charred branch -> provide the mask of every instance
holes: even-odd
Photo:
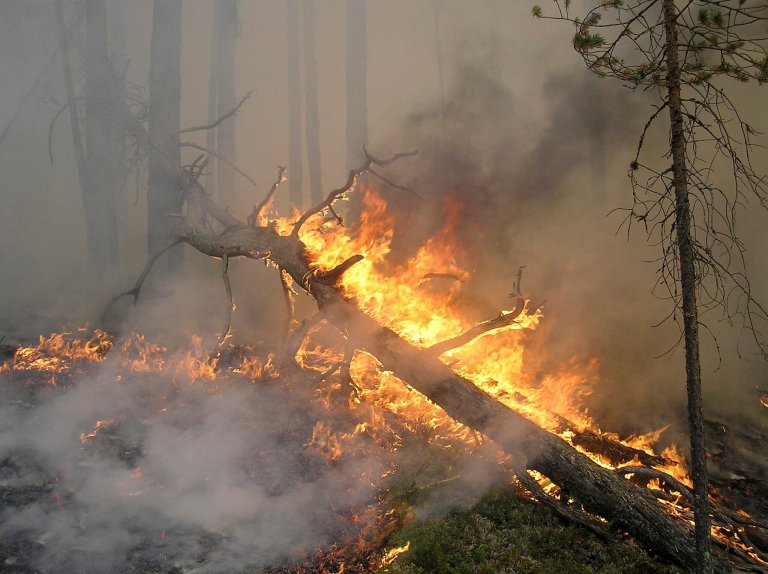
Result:
[[[225,327],[219,338],[219,348],[228,339],[231,333],[231,327],[232,315],[235,308],[231,284],[228,272],[229,264],[229,257],[225,254],[222,258],[222,278],[224,285],[227,298],[227,304],[225,310],[225,315],[226,319],[225,323]]]
[[[661,456],[650,454],[642,450],[631,447],[611,438],[588,431],[579,431],[572,428],[567,429],[572,433],[571,441],[574,445],[579,446],[589,451],[602,455],[614,464],[619,464],[631,462],[636,460],[645,465],[652,466],[665,466],[673,463]]]
[[[768,556],[758,550],[757,545],[752,542],[750,536],[760,540],[768,540],[765,535],[768,535],[767,525],[759,521],[755,521],[733,512],[721,512],[710,502],[710,511],[714,520],[713,526],[718,527],[723,531],[728,532],[752,547],[751,551],[759,557],[764,563],[768,563]],[[693,492],[685,485],[674,477],[658,469],[639,466],[626,466],[615,470],[619,475],[634,475],[646,479],[656,479],[662,482],[672,491],[679,493],[692,507],[695,501]],[[717,536],[712,536],[713,541],[720,542]],[[750,526],[750,533],[746,532],[745,526]]]
[[[424,198],[421,195],[411,188],[398,184],[395,182],[376,171],[370,168],[369,168],[367,172],[374,176],[391,187],[398,190],[407,192],[413,195],[418,199],[423,201]]]
[[[253,178],[230,161],[213,150],[207,147],[191,142],[181,142],[180,147],[187,147],[201,151],[216,158],[218,160],[232,169],[255,187],[259,187]]]
[[[246,100],[250,98],[254,91],[248,91],[245,95],[233,109],[222,115],[214,122],[204,125],[186,128],[178,131],[178,134],[183,134],[198,131],[202,131],[214,129],[227,119],[237,114],[237,113]]]
[[[285,331],[286,338],[295,324],[295,313],[294,300],[296,293],[293,289],[292,285],[293,281],[289,274],[284,270],[280,268],[279,275],[280,275],[281,285],[287,312],[287,317]]]
[[[518,297],[515,308],[508,312],[502,312],[495,318],[481,322],[459,335],[450,339],[437,343],[426,349],[428,353],[438,356],[452,349],[460,347],[469,343],[478,337],[491,331],[512,325],[525,309],[526,303],[522,297]]]
[[[132,295],[134,304],[138,302],[139,296],[144,283],[152,268],[156,261],[166,252],[178,245],[185,242],[185,238],[179,237],[172,241],[169,245],[154,254],[148,261],[132,289],[119,294],[112,299],[101,316],[102,320],[108,315],[116,302],[122,298],[127,296]]]
[[[329,270],[315,275],[316,280],[323,284],[330,285],[335,284],[348,269],[353,265],[364,259],[363,255],[357,254],[348,258],[340,264]]]
[[[318,311],[317,313],[302,321],[300,325],[289,335],[281,353],[279,364],[290,364],[296,366],[298,365],[296,358],[301,347],[310,330],[326,319],[322,312]]]
[[[332,208],[332,204],[346,193],[352,190],[356,184],[359,177],[371,169],[371,165],[384,166],[389,165],[403,158],[416,156],[417,151],[398,153],[387,159],[383,160],[370,155],[364,147],[366,160],[360,168],[350,170],[347,181],[344,186],[331,191],[325,200],[305,211],[295,224],[291,233],[291,237],[297,238],[301,227],[312,216],[323,211],[328,208]]]
[[[264,198],[259,204],[255,206],[251,214],[247,219],[247,223],[252,226],[257,225],[262,211],[268,206],[271,201],[273,196],[280,184],[286,181],[285,172],[287,167],[283,166],[278,166],[278,174],[277,178]]]
[[[547,493],[541,485],[524,469],[520,469],[515,473],[516,478],[525,489],[529,491],[532,497],[541,504],[552,510],[567,521],[585,528],[604,540],[611,541],[615,539],[614,535],[605,528],[600,522],[580,511],[573,508],[562,502],[558,501]]]
[[[448,280],[463,283],[464,281],[462,278],[455,274],[450,273],[432,272],[424,275],[420,280],[419,285],[423,284],[426,281],[436,279]]]
[[[645,465],[652,466],[675,466],[675,462],[666,458],[637,449],[623,443],[615,438],[583,429],[562,415],[537,407],[545,412],[556,424],[555,431],[559,434],[568,434],[570,442],[575,446],[579,446],[610,461],[615,466],[626,464],[638,461]],[[522,405],[533,405],[532,401],[518,390],[514,395],[515,400]]]

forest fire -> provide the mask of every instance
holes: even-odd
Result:
[[[459,263],[465,255],[451,233],[458,217],[458,205],[447,205],[443,226],[436,235],[428,240],[404,266],[389,270],[386,260],[392,238],[392,224],[383,201],[374,188],[368,187],[364,196],[365,207],[359,232],[355,238],[328,231],[328,223],[303,231],[301,238],[311,253],[310,258],[321,271],[331,269],[342,262],[349,253],[364,253],[365,259],[352,267],[341,277],[341,284],[345,293],[356,301],[368,313],[416,345],[425,349],[471,329],[473,325],[458,313],[455,303],[467,272]],[[583,372],[564,370],[537,382],[527,380],[523,372],[524,343],[520,331],[535,328],[543,314],[540,308],[529,310],[527,300],[525,306],[509,325],[484,332],[466,344],[443,352],[443,360],[495,398],[524,413],[539,425],[570,440],[576,431],[588,431],[602,435],[595,422],[583,409],[580,398],[589,393],[589,364]],[[663,468],[685,483],[687,479],[681,454],[671,447],[660,455],[670,463]],[[626,438],[624,445],[651,454],[663,428],[643,436]],[[369,359],[367,367],[353,363],[356,379],[375,366]],[[434,276],[450,279],[435,288],[429,284]],[[608,460],[604,460],[599,453],[593,453],[594,461],[615,468]],[[563,418],[570,422],[571,428],[563,430]],[[612,440],[621,442],[617,435],[605,435]],[[387,373],[377,373],[377,377],[389,377]],[[513,312],[501,309],[500,316]]]
[[[367,496],[337,508],[331,543],[314,552],[303,545],[304,561],[293,562],[293,571],[362,572],[376,563],[383,566],[408,550],[408,545],[383,551],[381,546],[399,517],[386,508],[384,495],[399,471],[399,453],[405,443],[419,441],[454,452],[492,454],[510,481],[515,473],[523,489],[533,499],[542,500],[537,490],[567,506],[579,506],[548,475],[533,469],[521,472],[519,463],[491,438],[459,422],[388,369],[371,353],[351,348],[345,333],[332,332],[320,320],[309,326],[292,362],[279,359],[280,349],[223,346],[211,354],[198,336],[193,336],[187,349],[172,350],[132,333],[116,340],[100,330],[50,335],[34,347],[21,347],[0,370],[21,385],[31,385],[41,376],[55,384],[58,376],[71,378],[92,363],[102,364],[111,385],[127,387],[143,380],[142,417],[172,420],[196,410],[199,396],[224,396],[230,387],[258,385],[248,391],[256,395],[277,384],[288,402],[305,402],[302,420],[277,442],[290,445],[312,477],[326,469],[340,469],[371,489]],[[535,329],[545,314],[517,291],[515,309],[499,311],[503,321],[480,330],[459,312],[462,286],[471,271],[452,233],[460,208],[446,203],[443,227],[402,265],[392,267],[388,261],[393,223],[376,188],[365,187],[360,231],[353,236],[316,214],[300,232],[315,278],[334,269],[352,252],[365,256],[342,274],[338,288],[368,314],[422,350],[439,354],[444,362],[489,395],[562,439],[599,465],[652,490],[672,517],[691,522],[690,487],[684,457],[674,445],[656,453],[656,444],[664,428],[631,438],[602,431],[580,402],[597,367],[596,360],[533,380],[525,373],[525,331]],[[165,489],[162,476],[143,467],[147,455],[131,420],[119,412],[80,423],[77,435],[83,452],[120,458],[131,470],[118,476],[111,488],[121,496],[151,501]],[[712,535],[728,551],[758,565],[768,565],[763,555],[745,533],[745,524],[760,524],[744,511],[730,512],[718,505]],[[237,460],[267,491],[281,492],[279,476],[271,476],[270,464],[282,456],[274,445],[247,450],[250,460]],[[216,488],[212,468],[183,480]],[[258,423],[242,412],[233,423],[245,432]],[[176,536],[171,523],[158,535],[163,545],[172,544]],[[201,521],[204,529],[224,532],[217,522]],[[281,221],[278,228],[290,229],[292,222]],[[54,491],[57,501],[68,495]],[[453,345],[434,346],[453,340]]]

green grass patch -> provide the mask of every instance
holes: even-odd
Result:
[[[654,560],[629,542],[619,541],[607,544],[585,529],[563,523],[557,516],[522,497],[510,487],[490,491],[473,508],[451,511],[441,517],[432,517],[422,521],[406,519],[402,528],[391,537],[387,548],[401,547],[410,541],[410,550],[399,557],[390,565],[380,568],[377,574],[573,574],[683,574],[683,570]]]

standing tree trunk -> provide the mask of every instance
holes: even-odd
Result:
[[[85,104],[86,114],[85,123],[86,133],[84,139],[78,113],[68,41],[61,0],[54,5],[60,34],[65,85],[78,177],[80,183],[86,226],[86,245],[88,265],[94,281],[101,280],[109,264],[118,264],[118,246],[116,204],[116,194],[120,179],[122,148],[121,128],[116,116],[117,100],[119,93],[108,54],[106,14],[105,0],[87,0],[86,5],[86,46],[85,63],[86,83]]]
[[[676,240],[680,271],[686,364],[686,374],[691,447],[692,473],[694,492],[695,538],[699,563],[698,574],[710,574],[713,570],[711,550],[706,457],[704,438],[698,332],[698,318],[696,294],[696,279],[691,230],[691,216],[688,189],[688,177],[686,161],[686,140],[684,130],[681,99],[681,72],[679,63],[678,46],[677,12],[673,0],[663,0],[663,8],[665,28],[668,102],[671,126],[670,135],[675,203]]]
[[[236,42],[238,31],[238,11],[237,0],[219,0],[218,5],[217,33],[215,34],[218,44],[216,63],[217,97],[217,117],[222,117],[233,109],[236,104]],[[236,173],[232,166],[217,160],[216,172],[217,176],[216,189],[220,204],[235,210],[236,192]],[[234,116],[226,119],[216,129],[216,152],[231,164],[236,163],[236,125]]]
[[[300,52],[299,21],[299,0],[287,0],[287,79],[288,101],[288,172],[289,194],[289,209],[301,208],[303,203],[302,180],[301,129]]]
[[[310,198],[313,205],[321,202],[323,198],[320,141],[317,70],[316,53],[316,0],[304,0],[304,12],[303,16],[304,30],[305,113],[305,122]]]
[[[362,148],[367,142],[367,56],[368,52],[367,39],[366,4],[364,0],[347,0],[347,29],[346,33],[347,43],[346,93],[347,99],[347,169],[352,169],[364,161],[365,155]]]
[[[63,69],[67,103],[73,140],[73,146],[79,182],[82,190],[84,189],[86,180],[86,172],[85,155],[82,135],[76,102],[69,50],[69,45],[63,11],[62,0],[56,0],[55,9],[61,44]],[[85,212],[88,212],[86,196],[83,192],[82,196]],[[88,220],[86,215],[86,225]]]
[[[209,124],[214,124],[218,116],[219,68],[218,64],[219,58],[219,25],[221,5],[218,1],[213,4],[209,61],[208,105],[207,116]],[[215,186],[216,178],[216,169],[218,160],[214,158],[208,165],[207,173],[205,175],[205,186],[208,192],[215,196],[217,195]],[[216,129],[208,129],[206,133],[206,149],[211,150],[216,150]]]
[[[127,44],[128,38],[127,19],[127,4],[130,0],[109,0],[107,10],[108,10],[109,30],[110,57],[116,62],[115,67],[120,68],[120,64],[125,64],[127,60]]]
[[[443,45],[439,11],[440,9],[440,4],[438,0],[433,0],[433,6],[432,6],[435,41],[436,70],[438,85],[438,94],[440,111],[441,117],[444,113],[445,101],[444,71],[443,60]]]
[[[149,89],[150,100],[149,119],[149,137],[152,144],[149,153],[148,194],[147,200],[148,214],[148,251],[153,254],[165,247],[175,236],[175,226],[173,218],[168,215],[180,213],[182,202],[180,174],[180,96],[181,14],[182,0],[154,0],[150,58]],[[169,270],[179,268],[182,262],[181,251],[175,250],[168,255]]]
[[[109,265],[118,265],[118,237],[116,199],[120,182],[123,144],[122,132],[118,116],[119,87],[110,61],[107,31],[106,0],[86,0],[85,107],[85,180],[83,186],[84,205],[87,228],[88,259],[95,278],[101,278]]]

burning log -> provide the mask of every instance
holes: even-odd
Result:
[[[354,348],[363,349],[378,359],[382,366],[445,410],[450,417],[489,437],[514,457],[522,483],[539,499],[542,495],[527,475],[527,470],[541,472],[578,504],[568,507],[569,514],[592,518],[578,521],[597,531],[605,532],[605,525],[628,533],[647,547],[686,567],[693,568],[696,563],[693,532],[688,525],[667,513],[652,494],[591,460],[563,439],[540,427],[516,411],[494,399],[441,361],[435,348],[422,349],[409,342],[359,309],[354,300],[348,300],[335,282],[362,258],[354,255],[332,270],[322,273],[314,269],[299,235],[300,228],[314,215],[327,210],[340,222],[340,217],[333,210],[333,202],[355,187],[358,177],[374,166],[384,166],[399,158],[413,154],[399,154],[388,160],[376,159],[366,153],[368,159],[360,169],[350,171],[346,185],[331,192],[325,200],[301,214],[288,235],[280,234],[274,225],[258,225],[259,206],[246,223],[214,204],[198,182],[194,167],[187,172],[184,183],[185,213],[179,217],[177,237],[164,251],[180,243],[187,243],[202,253],[225,261],[223,274],[227,287],[226,262],[233,257],[267,259],[317,300],[319,316],[306,322],[291,339],[295,350],[312,322],[325,319],[345,333]],[[464,344],[484,332],[485,326],[479,326],[439,347],[445,350]],[[138,299],[142,284],[159,254],[151,258],[134,287],[116,298],[129,294]],[[512,322],[523,309],[519,302],[517,310],[490,321],[491,329]],[[732,572],[733,568],[726,560],[717,559],[716,572]],[[222,231],[213,231],[211,221],[217,223]],[[586,511],[570,512],[580,506]]]

